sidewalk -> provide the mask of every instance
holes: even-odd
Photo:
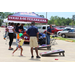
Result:
[[[60,40],[56,40],[58,44],[54,46],[53,45],[51,50],[54,50],[61,49],[65,50],[65,56],[63,57],[64,56],[59,56],[59,54],[51,55],[52,56],[42,57],[42,55],[40,59],[36,59],[36,55],[34,50],[34,59],[31,59],[31,57],[30,48],[28,44],[24,44],[23,47],[24,51],[23,49],[23,55],[25,56],[21,57],[19,56],[20,54],[20,50],[16,51],[13,57],[12,54],[12,50],[8,50],[8,40],[6,45],[5,42],[6,42],[3,38],[3,36],[4,28],[0,28],[0,32],[1,30],[0,35],[0,62],[75,62],[75,43],[73,42],[68,42]],[[48,51],[50,50],[44,49],[40,50],[39,49],[39,53]],[[16,48],[15,39],[14,42],[12,46],[14,49]],[[58,60],[55,60],[56,57]]]

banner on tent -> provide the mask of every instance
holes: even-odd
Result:
[[[14,16],[10,16],[9,15],[8,20],[21,21],[31,22],[32,21],[43,23],[47,23],[47,19],[36,18],[26,17],[20,17]]]

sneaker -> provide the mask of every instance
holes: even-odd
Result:
[[[36,58],[42,58],[40,56],[36,56]]]
[[[19,55],[22,56],[24,55]]]
[[[34,58],[34,56],[31,56],[31,58]]]
[[[13,48],[9,49],[7,50],[13,50]]]
[[[12,53],[12,56],[14,56],[14,53]]]

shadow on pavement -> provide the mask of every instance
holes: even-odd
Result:
[[[62,55],[47,55],[45,56],[41,56],[44,57],[65,57]]]
[[[34,59],[32,58],[28,60],[40,61],[40,59],[38,58]]]

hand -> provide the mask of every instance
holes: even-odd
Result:
[[[53,33],[50,34],[53,35]]]

